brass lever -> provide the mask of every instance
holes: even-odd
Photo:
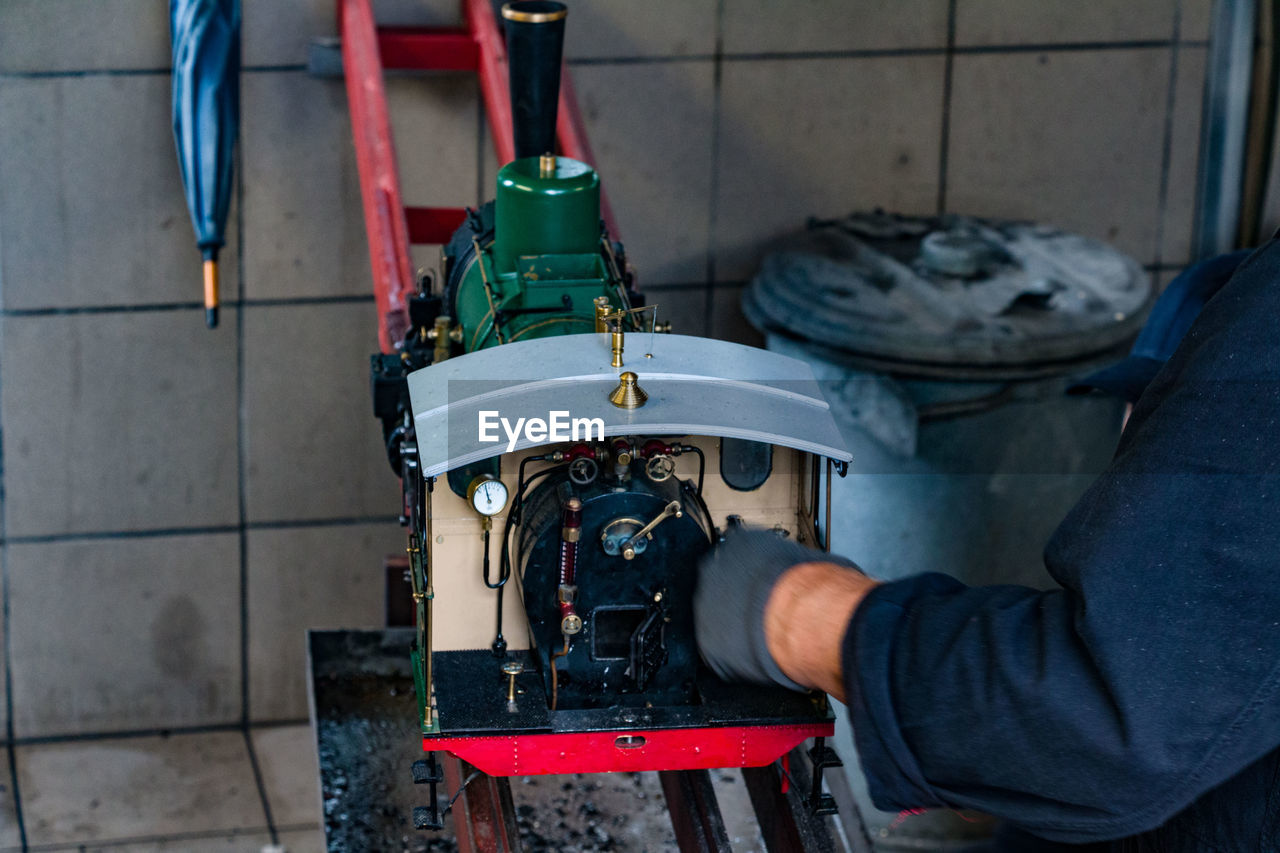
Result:
[[[636,556],[635,546],[637,542],[650,534],[653,529],[666,519],[670,517],[681,518],[683,514],[681,505],[679,501],[673,500],[652,520],[626,541],[621,548],[621,553],[625,560],[631,560]]]

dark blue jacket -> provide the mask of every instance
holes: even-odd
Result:
[[[844,668],[855,736],[874,801],[884,809],[960,806],[1002,816],[1045,838],[1073,842],[1124,839],[1112,848],[1127,851],[1280,851],[1280,242],[1273,240],[1249,258],[1204,309],[1173,356],[1138,401],[1112,463],[1065,519],[1045,549],[1046,565],[1063,589],[1045,592],[1014,586],[971,588],[938,573],[878,586],[858,609],[845,639]]]

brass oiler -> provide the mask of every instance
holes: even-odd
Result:
[[[624,333],[620,327],[613,330],[611,334],[611,366],[615,368],[622,367],[623,365],[622,357],[624,349]]]
[[[619,384],[609,395],[610,402],[617,407],[627,409],[634,409],[643,406],[648,399],[648,395],[638,384],[638,376],[634,372],[626,371],[619,376]]]
[[[603,295],[595,298],[594,302],[595,312],[595,332],[602,333],[609,331],[606,316],[610,314],[612,310],[608,297]]]

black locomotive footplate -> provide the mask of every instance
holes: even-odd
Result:
[[[488,650],[436,651],[433,657],[433,673],[440,736],[448,737],[696,728],[740,726],[786,726],[825,723],[835,719],[825,695],[817,692],[802,693],[775,687],[724,683],[703,667],[696,682],[696,705],[648,707],[641,701],[633,705],[551,711],[542,673],[537,668],[537,657],[532,651],[510,651],[501,659]],[[515,678],[515,702],[509,702],[511,674],[503,671],[503,663],[519,662],[524,668]]]

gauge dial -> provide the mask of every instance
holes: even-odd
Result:
[[[507,487],[499,480],[487,475],[482,475],[470,484],[468,491],[473,508],[483,516],[493,516],[502,512],[506,505],[508,498]]]

